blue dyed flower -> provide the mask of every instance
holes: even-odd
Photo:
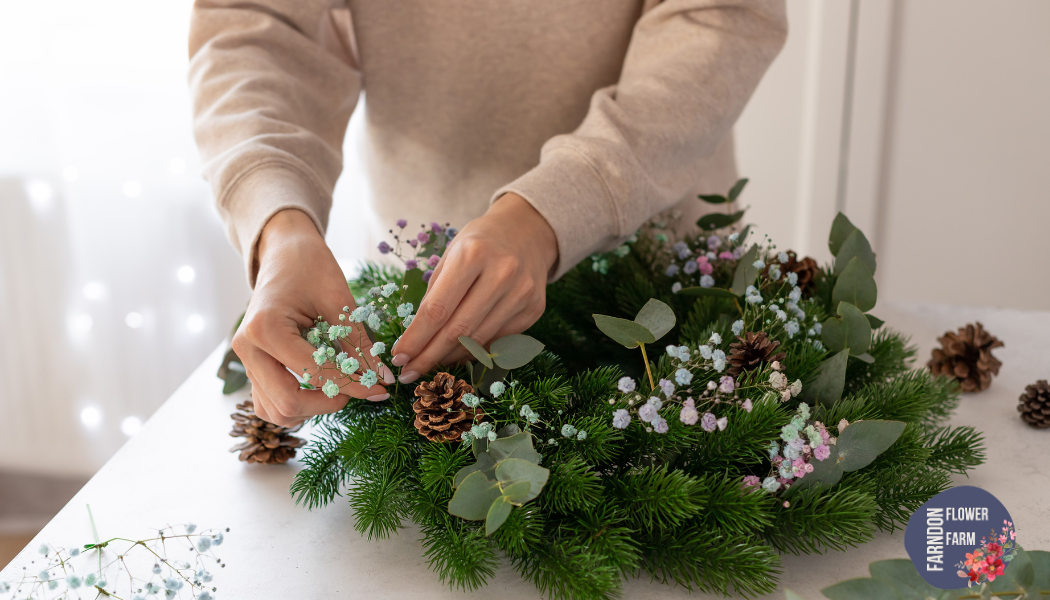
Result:
[[[679,385],[684,386],[688,386],[691,382],[693,378],[693,374],[688,370],[684,368],[679,368],[675,373],[675,380]]]
[[[339,387],[333,380],[329,379],[322,387],[322,391],[327,397],[332,398],[339,394]]]
[[[744,320],[736,320],[732,325],[732,331],[734,335],[739,336],[742,334],[744,327]]]
[[[491,395],[495,398],[497,398],[502,395],[505,391],[505,384],[500,381],[496,381],[491,384],[489,391]]]
[[[414,306],[411,302],[407,302],[399,305],[396,310],[397,310],[397,315],[401,318],[405,318],[413,314],[414,310]]]
[[[375,342],[372,346],[370,352],[372,356],[377,356],[384,353],[386,350],[386,346],[384,342]]]
[[[706,288],[710,288],[714,286],[715,282],[714,278],[710,275],[702,275],[699,282],[701,287]]]
[[[679,265],[671,263],[665,270],[664,274],[668,277],[672,277],[678,274],[680,269]]]
[[[569,424],[564,424],[561,429],[561,434],[563,437],[570,438],[575,437],[578,431],[573,425]]]
[[[352,357],[348,357],[339,363],[339,368],[343,374],[350,375],[356,372],[360,366],[358,360]]]
[[[762,483],[762,487],[766,492],[774,493],[780,489],[781,485],[775,478],[770,476],[765,478]]]
[[[373,370],[369,369],[361,376],[360,381],[361,385],[367,387],[371,387],[377,384],[378,378],[377,374]]]

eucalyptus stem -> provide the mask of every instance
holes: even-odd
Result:
[[[655,391],[655,386],[646,352],[644,343],[639,343],[640,348],[643,356],[643,359],[650,384],[650,389]]]

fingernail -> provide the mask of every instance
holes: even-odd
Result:
[[[382,378],[385,384],[389,385],[393,383],[395,379],[394,375],[390,369],[384,364],[380,364],[378,369],[378,373]]]
[[[420,374],[415,371],[404,371],[398,379],[401,383],[405,384],[409,384],[415,381],[419,378]]]
[[[366,399],[369,401],[376,402],[385,400],[390,397],[390,393],[382,393],[384,394],[379,394],[367,397]]]
[[[410,356],[404,353],[400,353],[395,355],[390,362],[395,366],[400,367],[406,365],[410,360]]]

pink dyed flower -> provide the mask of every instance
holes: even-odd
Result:
[[[761,486],[761,481],[759,477],[752,475],[744,476],[742,485],[745,490],[757,489]]]
[[[720,431],[725,430],[728,424],[728,417],[722,417],[716,420],[716,425]]]
[[[435,254],[429,257],[427,261],[428,267],[433,268],[437,266],[440,260],[439,256]]]
[[[735,259],[735,258],[732,252],[724,251],[718,255],[718,258],[725,260],[731,260]]]
[[[742,405],[742,407],[745,411],[749,413],[753,410],[753,406],[752,402],[750,398],[747,398]]]
[[[714,269],[713,265],[707,260],[706,256],[702,256],[697,259],[699,270],[702,275],[711,275]]]
[[[735,388],[735,382],[732,376],[722,376],[719,383],[719,389],[722,393],[729,394],[733,392]]]
[[[697,410],[693,399],[689,398],[685,402],[680,412],[680,420],[687,425],[694,425],[699,419],[699,414]]]
[[[830,448],[826,445],[822,444],[822,445],[816,447],[813,452],[815,458],[821,461],[826,460],[830,455]]]

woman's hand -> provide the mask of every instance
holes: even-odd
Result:
[[[362,369],[374,369],[380,377],[380,384],[367,388],[356,382],[351,382],[333,369],[326,369],[321,375],[336,377],[342,393],[331,398],[316,390],[302,390],[297,379],[285,367],[301,374],[306,370],[315,373],[318,368],[311,358],[315,348],[300,336],[300,331],[311,326],[315,317],[320,316],[331,324],[339,324],[338,317],[344,306],[355,307],[354,298],[334,257],[309,217],[298,209],[279,211],[264,227],[258,246],[259,268],[256,285],[244,318],[233,338],[233,349],[241,360],[251,382],[256,414],[265,420],[283,426],[293,426],[314,415],[334,412],[345,406],[349,396],[377,401],[389,398],[383,385],[393,383],[393,373],[370,354],[371,343],[360,324],[353,324],[354,331],[347,340],[360,341]],[[354,347],[343,347],[352,356],[357,356]],[[320,383],[315,376],[312,383]]]
[[[453,239],[429,281],[428,290],[411,325],[393,348],[392,364],[404,367],[398,380],[410,384],[437,364],[452,364],[470,356],[457,339],[468,335],[485,346],[499,337],[524,331],[540,317],[545,307],[545,285],[558,256],[557,242],[554,232],[543,217],[522,197],[509,192],[491,205],[485,215],[468,223]]]

